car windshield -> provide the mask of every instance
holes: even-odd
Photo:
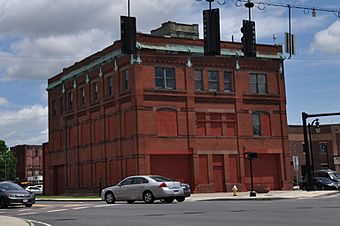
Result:
[[[329,175],[331,179],[336,180],[340,180],[340,174],[338,173],[330,173]]]
[[[152,179],[158,182],[170,182],[173,181],[165,177],[159,176],[151,176]]]
[[[0,189],[7,191],[12,190],[24,190],[22,187],[16,184],[12,183],[3,183],[1,184],[0,185]]]

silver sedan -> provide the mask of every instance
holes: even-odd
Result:
[[[156,175],[139,175],[137,176],[131,176],[126,178],[114,186],[108,187],[102,190],[101,196],[102,200],[105,200],[108,204],[112,204],[116,201],[127,201],[128,203],[132,203],[135,201],[143,201],[146,203],[152,203],[156,200],[160,200],[161,199],[168,203],[174,202],[174,199],[181,198],[184,202],[185,196],[184,191],[179,181],[173,181],[165,177]]]

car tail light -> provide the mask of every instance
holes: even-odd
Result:
[[[167,187],[166,182],[165,184],[164,182],[159,185],[160,188]]]

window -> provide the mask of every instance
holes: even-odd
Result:
[[[250,92],[253,93],[259,93],[264,94],[268,93],[267,86],[267,79],[265,74],[250,74]]]
[[[79,99],[80,97],[79,102],[80,106],[84,105],[85,103],[85,88],[83,87],[81,87],[79,91]]]
[[[219,89],[219,76],[218,71],[208,71],[208,90],[213,91],[218,91]]]
[[[195,90],[202,91],[203,89],[203,77],[202,70],[195,70]]]
[[[64,105],[63,101],[64,101],[63,97],[60,97],[59,100],[59,109],[60,113],[62,113],[64,109]]]
[[[110,97],[112,94],[112,76],[108,76],[110,77],[107,77],[107,97]]]
[[[94,102],[98,100],[98,84],[99,83],[95,82],[93,83],[92,84],[92,101]]]
[[[158,136],[177,136],[177,113],[175,110],[169,109],[161,109],[156,112],[156,120],[157,132]]]
[[[67,108],[68,110],[72,110],[73,106],[73,92],[68,92],[67,97]]]
[[[253,114],[252,112],[252,117],[253,135],[256,136],[270,136],[270,116],[268,113],[262,112],[254,112]]]
[[[205,113],[196,113],[196,135],[201,136],[206,136],[206,128]]]
[[[54,100],[52,100],[52,115],[55,116],[56,114],[56,101]]]
[[[222,114],[220,113],[210,113],[210,123],[209,136],[222,136]]]
[[[232,72],[226,71],[224,73],[224,91],[227,92],[231,92],[233,91],[232,84]]]
[[[176,85],[175,72],[174,68],[168,68],[156,67],[155,70],[155,80],[156,88],[171,89],[176,89]]]
[[[123,91],[127,91],[129,88],[128,83],[129,79],[129,75],[128,70],[124,70],[123,77],[123,85],[122,83],[123,87]]]

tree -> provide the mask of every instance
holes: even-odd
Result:
[[[15,172],[16,160],[13,154],[8,148],[3,140],[0,140],[0,181],[3,180],[14,180],[15,178]]]

